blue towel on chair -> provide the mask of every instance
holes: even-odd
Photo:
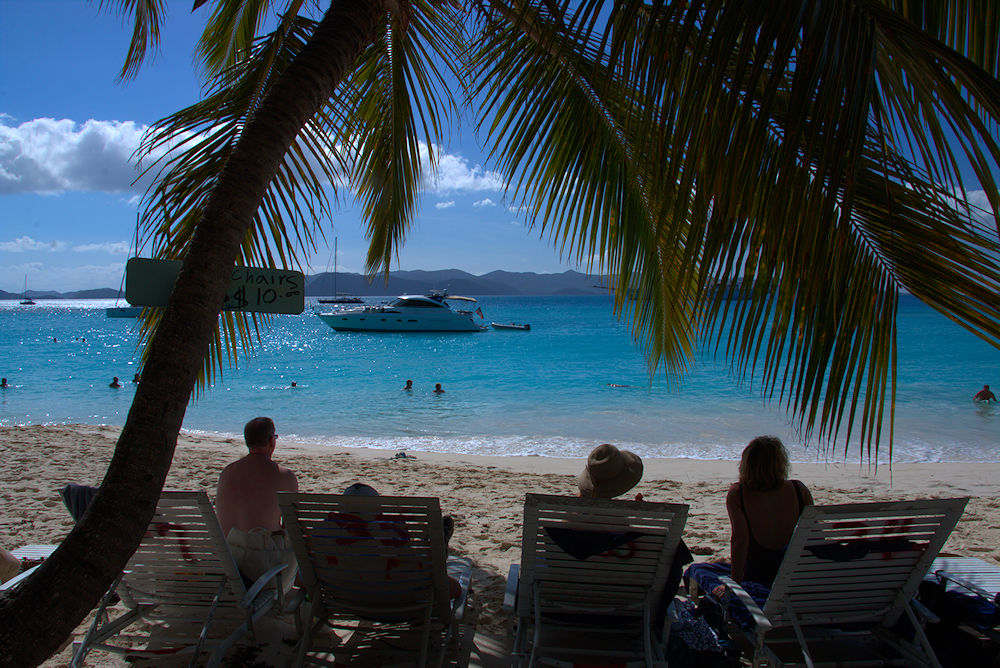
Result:
[[[67,508],[75,522],[79,522],[97,493],[98,488],[92,486],[69,483],[60,490],[60,494]]]

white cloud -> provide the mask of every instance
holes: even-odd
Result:
[[[132,184],[139,175],[133,155],[148,127],[131,122],[89,120],[81,124],[69,119],[38,118],[15,126],[10,116],[0,114],[0,195],[20,193],[53,194],[74,191],[126,192],[129,203],[137,201],[135,195],[145,191],[148,177],[138,184]],[[501,191],[505,185],[499,175],[478,165],[471,166],[465,158],[456,154],[440,154],[436,171],[430,169],[427,147],[423,142],[419,148],[430,192],[441,193],[460,191]],[[192,137],[186,134],[170,143],[171,149]],[[144,159],[144,165],[164,154],[164,146],[155,154]],[[347,181],[338,181],[337,187],[344,187]]]
[[[996,222],[992,214],[992,208],[984,190],[977,190],[973,191],[968,191],[966,201],[968,204],[971,217],[982,225],[992,226],[995,229]]]
[[[440,209],[446,209],[451,208],[455,206],[455,201],[451,201],[443,202],[438,202],[434,204],[435,208]]]
[[[9,252],[13,253],[28,252],[61,251],[71,250],[75,252],[102,252],[112,254],[127,255],[131,250],[130,242],[122,241],[71,245],[66,242],[57,240],[49,241],[39,241],[27,236],[23,236],[11,241],[0,242],[0,252]]]
[[[112,254],[128,254],[131,250],[131,244],[126,241],[120,241],[116,242],[112,242],[85,244],[74,246],[72,250],[78,252],[104,252]]]
[[[493,200],[489,198],[484,198],[486,199],[479,200],[473,203],[473,207],[477,208],[488,207],[493,207],[497,206]]]
[[[119,192],[133,189],[132,183],[138,175],[131,157],[139,145],[146,127],[129,122],[87,120],[83,125],[67,119],[38,118],[15,126],[6,124],[9,119],[3,117],[0,121],[0,194],[29,193],[54,194],[66,191],[88,191]]]
[[[109,288],[116,289],[121,283],[125,268],[123,262],[116,262],[104,265],[88,265],[69,267],[54,266],[46,267],[43,273],[46,285],[42,284],[41,276],[38,280],[38,289],[51,289],[63,292],[78,290],[102,288]],[[32,280],[29,276],[29,285],[34,285]]]
[[[13,253],[34,251],[57,251],[64,250],[67,246],[64,242],[58,241],[51,241],[47,242],[39,241],[27,236],[22,236],[12,241],[0,242],[0,251]]]
[[[470,167],[468,161],[460,155],[452,154],[443,154],[439,156],[437,171],[430,178],[429,190],[437,193],[457,191],[501,191],[504,187],[504,182],[498,173],[484,170],[481,166],[477,165]],[[430,168],[427,162],[426,145],[421,144],[421,153],[425,168]]]
[[[509,206],[507,210],[512,213],[527,213],[530,209],[526,206]]]
[[[9,275],[0,276],[0,289],[19,294],[23,288],[23,280],[26,275],[28,290],[55,290],[61,292],[100,288],[118,289],[124,274],[124,262],[114,262],[104,265],[86,265],[64,266],[41,261],[9,266]]]

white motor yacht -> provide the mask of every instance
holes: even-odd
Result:
[[[321,320],[336,331],[353,332],[469,332],[481,331],[486,328],[475,322],[473,316],[477,314],[482,317],[481,311],[477,308],[475,312],[468,310],[452,309],[446,300],[456,300],[475,302],[475,298],[452,296],[443,291],[424,295],[402,295],[384,305],[368,305],[356,308],[349,308],[333,312],[317,314]]]

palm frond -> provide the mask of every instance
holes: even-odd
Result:
[[[101,0],[99,7],[116,6],[118,14],[124,18],[132,17],[133,31],[125,61],[119,75],[119,80],[124,81],[133,79],[140,69],[148,51],[156,51],[160,41],[160,23],[166,9],[164,0]]]
[[[273,5],[278,4],[273,0],[216,0],[215,8],[198,43],[197,54],[209,77],[216,77],[243,59],[254,47]],[[271,31],[273,36],[279,36],[293,30],[303,4],[303,0],[291,0],[280,14],[278,25]]]
[[[665,361],[667,374],[682,368],[696,338],[723,348],[739,376],[759,383],[764,396],[780,396],[807,435],[817,426],[820,438],[850,442],[856,429],[870,453],[891,426],[895,379],[895,319],[899,291],[906,289],[995,345],[1000,345],[1000,312],[993,296],[1000,285],[997,239],[963,215],[964,186],[948,136],[957,135],[996,216],[997,108],[996,80],[972,60],[995,67],[995,50],[980,44],[995,28],[963,33],[952,25],[930,33],[973,42],[971,59],[920,31],[879,2],[833,3],[735,3],[718,0],[702,2],[618,2],[610,12],[600,4],[491,2],[492,34],[469,59],[502,171],[557,247],[582,259],[596,253],[618,279],[616,304],[628,314],[653,368]],[[956,21],[956,17],[923,13],[924,21]]]
[[[491,158],[499,163],[510,181],[517,200],[527,203],[531,220],[548,231],[559,252],[589,267],[593,264],[615,276],[617,313],[627,311],[637,337],[643,340],[653,366],[663,360],[673,371],[681,372],[694,349],[694,304],[687,298],[693,287],[690,274],[664,240],[656,221],[658,200],[650,198],[648,165],[635,159],[629,119],[634,111],[613,73],[605,75],[608,64],[602,61],[601,34],[593,31],[594,2],[572,12],[568,5],[549,6],[537,12],[532,5],[506,6],[493,2],[500,23],[488,27],[466,66],[479,82],[476,92],[482,99],[484,117],[490,118]]]
[[[145,195],[141,220],[144,235],[152,239],[152,255],[165,259],[180,259],[193,238],[205,204],[242,131],[278,74],[292,61],[316,25],[310,18],[298,17],[277,32],[260,39],[244,59],[220,73],[205,99],[162,120],[151,130],[140,149],[141,155],[163,154],[146,171],[155,171],[154,186]],[[330,108],[316,115],[301,131],[279,168],[243,244],[240,262],[247,265],[297,267],[299,255],[315,249],[316,234],[324,234],[317,223],[331,213],[327,192],[329,187],[336,197],[338,185],[347,179],[340,120]],[[214,345],[225,344],[229,361],[235,363],[239,350],[251,350],[254,344],[250,332],[268,317],[241,313],[224,313],[222,333]],[[223,362],[223,351],[213,348],[206,364],[205,380],[212,379],[211,364]],[[141,340],[146,341],[155,329],[155,319],[143,323]]]
[[[344,96],[345,112],[355,115],[357,154],[352,173],[352,182],[367,221],[370,246],[366,264],[369,273],[388,272],[392,261],[404,239],[415,212],[415,206],[423,178],[421,137],[430,165],[436,165],[438,143],[444,132],[445,120],[457,110],[454,99],[440,68],[450,68],[454,74],[461,17],[455,9],[446,3],[415,2],[408,5],[408,11],[386,14],[385,31],[362,56],[348,86],[350,94]]]

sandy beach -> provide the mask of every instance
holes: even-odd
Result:
[[[275,458],[297,472],[301,491],[338,492],[353,482],[367,482],[384,494],[440,497],[443,511],[456,518],[456,530],[450,545],[452,553],[472,558],[476,566],[474,586],[482,606],[478,629],[502,637],[507,622],[500,608],[508,567],[518,559],[524,493],[576,494],[575,480],[583,465],[582,461],[542,457],[494,457],[416,453],[416,458],[394,459],[388,450],[334,448],[279,441]],[[79,425],[35,426],[0,428],[0,455],[4,461],[0,491],[4,509],[0,521],[3,545],[9,549],[32,543],[59,543],[73,524],[57,492],[66,482],[99,485],[120,431],[119,427]],[[945,547],[945,552],[982,558],[1000,565],[1000,463],[900,464],[880,467],[877,472],[859,463],[856,451],[851,461],[827,464],[793,464],[793,476],[808,484],[818,505],[925,497],[971,497],[964,516]],[[636,489],[646,500],[686,503],[692,507],[683,536],[698,560],[713,560],[728,557],[728,524],[724,504],[725,490],[736,477],[737,462],[646,458],[644,479]],[[213,499],[217,477],[222,466],[246,452],[242,440],[183,432],[168,479],[168,489],[205,489]],[[70,658],[66,649],[45,665],[60,665]]]

